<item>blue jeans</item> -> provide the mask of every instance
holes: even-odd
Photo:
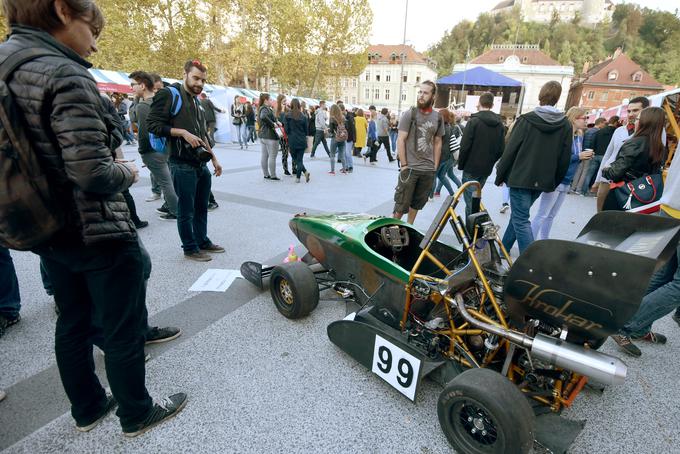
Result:
[[[453,189],[447,177],[447,173],[451,171],[452,173],[453,161],[449,160],[440,163],[435,175],[435,179],[432,191],[430,194],[431,198],[435,192],[439,194],[443,185],[445,187],[451,196],[454,192]],[[456,184],[459,186],[459,182]]]
[[[169,162],[174,188],[178,198],[177,223],[178,230],[184,252],[189,253],[198,251],[201,246],[206,246],[211,243],[207,236],[207,216],[211,185],[211,175],[206,165],[195,167],[185,163]]]
[[[589,162],[589,166],[586,170],[582,186],[579,191],[583,194],[589,194],[591,185],[590,183],[593,178],[597,172],[600,166],[603,156],[599,156],[595,155]]]
[[[531,223],[532,228],[532,232],[534,239],[548,239],[553,222],[555,217],[562,205],[570,187],[568,184],[561,184],[552,192],[545,192],[540,196],[539,205],[539,209]]]
[[[471,188],[467,188],[464,193],[464,199],[466,207],[466,216],[469,216],[471,214],[472,202],[472,198],[476,189],[473,187]],[[462,182],[463,184],[469,181],[478,181],[483,188],[488,177],[477,177],[467,172],[463,172],[463,177]]]
[[[332,138],[330,148],[330,157],[331,171],[334,172],[335,170],[336,153],[340,160],[342,165],[342,169],[346,171],[345,150],[345,142],[337,142]]]
[[[537,198],[541,195],[542,191],[510,187],[511,218],[502,240],[504,246],[509,253],[516,240],[518,243],[520,255],[534,240],[529,219],[531,207]]]
[[[303,160],[305,152],[305,148],[296,149],[291,147],[290,151],[293,161],[296,172],[296,177],[299,179],[303,173],[306,173],[307,171],[304,165]]]
[[[647,291],[637,312],[618,333],[625,336],[641,337],[650,332],[653,322],[673,311],[680,312],[680,245],[674,256],[660,269],[652,276]]]
[[[10,319],[16,318],[19,314],[21,306],[21,302],[18,282],[14,265],[8,249],[0,246],[0,314]]]
[[[389,135],[392,149],[396,154],[397,148],[398,130],[394,130],[390,129],[389,131]]]
[[[245,123],[241,123],[240,125],[234,125],[235,128],[237,133],[239,145],[241,146],[246,145],[247,147],[248,139],[248,131]]]
[[[348,169],[353,169],[353,160],[354,142],[347,141],[346,143],[345,150],[345,159],[346,165]]]

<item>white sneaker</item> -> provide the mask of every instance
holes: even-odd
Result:
[[[162,195],[153,193],[153,194],[144,200],[147,202],[152,202],[160,199]]]

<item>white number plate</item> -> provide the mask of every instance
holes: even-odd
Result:
[[[372,371],[386,381],[400,392],[413,401],[415,400],[415,395],[421,364],[420,360],[380,336],[376,335],[375,339]]]

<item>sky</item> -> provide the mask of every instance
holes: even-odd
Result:
[[[446,31],[450,29],[459,22],[465,19],[474,21],[479,14],[490,10],[501,0],[409,0],[409,5],[406,35],[406,41],[419,51],[424,51],[431,45],[439,41]],[[374,16],[370,40],[370,44],[400,44],[403,39],[405,6],[407,0],[369,0]],[[680,6],[676,0],[638,0],[630,3],[636,3],[643,7],[672,11]],[[614,3],[621,3],[615,0]]]

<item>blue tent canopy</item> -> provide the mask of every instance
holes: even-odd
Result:
[[[437,80],[437,84],[448,85],[464,85],[475,86],[510,87],[519,87],[523,84],[518,81],[482,67],[476,67],[466,71],[450,75]]]

